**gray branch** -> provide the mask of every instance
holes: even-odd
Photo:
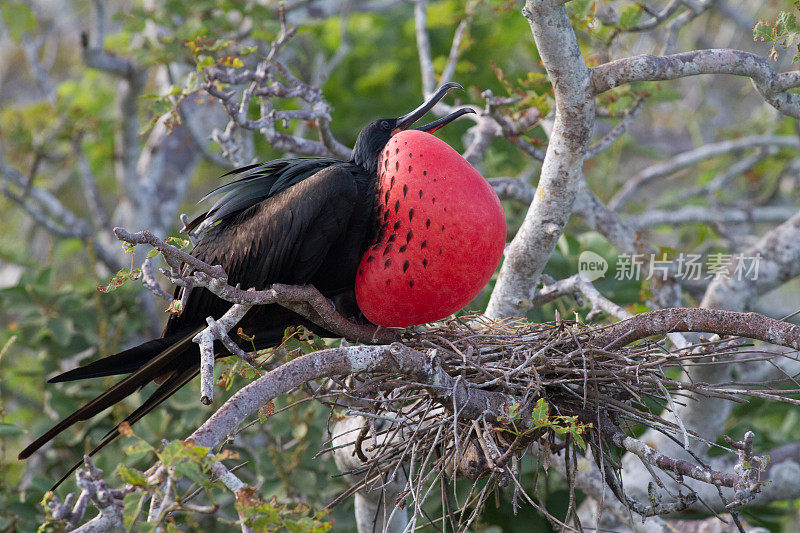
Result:
[[[783,222],[797,213],[797,208],[780,206],[736,207],[721,207],[685,206],[674,210],[649,210],[639,215],[633,215],[625,218],[626,223],[636,230],[641,230],[661,225],[674,225],[690,223],[723,224],[769,222]]]
[[[539,54],[552,82],[556,104],[555,122],[542,169],[536,196],[519,231],[507,249],[504,262],[485,314],[494,317],[518,316],[525,313],[526,295],[531,294],[572,212],[581,176],[581,169],[594,122],[594,100],[589,92],[590,77],[563,3],[552,0],[528,0],[524,13],[529,21]]]
[[[679,154],[666,161],[650,166],[627,181],[623,186],[608,203],[609,208],[617,210],[629,200],[639,187],[656,179],[664,177],[711,158],[717,157],[750,149],[782,147],[800,149],[800,137],[793,135],[754,135],[738,139],[706,144],[693,150]]]
[[[728,74],[749,77],[765,101],[783,114],[800,119],[800,96],[787,90],[800,85],[800,72],[795,71],[779,74],[773,70],[768,59],[746,52],[730,49],[711,49],[687,52],[665,56],[642,55],[620,59],[591,69],[591,89],[594,94],[599,94],[624,84],[636,81],[662,81],[703,74]]]

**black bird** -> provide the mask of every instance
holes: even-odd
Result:
[[[350,317],[357,311],[353,290],[356,270],[364,253],[375,238],[378,224],[375,219],[377,170],[379,154],[393,134],[408,128],[439,102],[451,88],[462,88],[458,83],[446,83],[426,102],[404,117],[375,120],[360,131],[349,162],[326,158],[280,159],[237,169],[225,175],[238,175],[238,179],[211,192],[204,199],[222,195],[210,210],[189,223],[186,229],[207,228],[191,254],[209,264],[223,266],[230,284],[263,290],[275,283],[314,285],[324,296],[350,302]],[[122,374],[129,375],[57,424],[19,453],[19,459],[25,459],[57,435],[77,422],[87,420],[153,381],[161,384],[142,404],[125,418],[124,422],[135,423],[199,373],[200,349],[191,339],[206,326],[206,316],[220,317],[231,305],[201,287],[191,290],[182,313],[169,318],[161,337],[51,378],[51,383]],[[276,304],[254,307],[240,320],[239,327],[254,337],[257,348],[273,346],[281,342],[285,328],[291,325],[305,325],[321,335],[334,336],[287,309]],[[462,109],[418,129],[431,132],[473,109]],[[115,427],[90,454],[95,453],[119,434]],[[223,356],[229,353],[218,342],[214,349]],[[178,286],[174,298],[181,299],[183,289]],[[57,487],[79,464],[57,482]]]

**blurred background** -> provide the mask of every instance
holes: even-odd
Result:
[[[202,89],[207,66],[246,66],[267,55],[280,32],[278,3],[264,0],[3,1],[0,10],[0,392],[0,531],[33,531],[46,519],[40,500],[53,481],[142,399],[137,395],[61,436],[25,463],[15,459],[24,444],[113,382],[109,377],[86,383],[46,385],[46,377],[159,334],[167,307],[129,278],[143,257],[125,253],[110,231],[115,226],[177,236],[182,212],[192,217],[204,208],[196,204],[232,166],[284,156],[264,134],[230,126],[225,108]],[[287,21],[298,32],[280,51],[280,60],[295,77],[320,90],[329,109],[331,134],[342,144],[351,147],[361,127],[375,118],[399,116],[423,99],[414,3],[403,1],[285,1]],[[673,258],[677,252],[712,253],[740,251],[798,210],[800,176],[796,141],[754,143],[702,159],[639,187],[618,210],[651,246]],[[743,78],[707,75],[672,82],[635,84],[601,95],[595,141],[611,131],[633,104],[644,96],[647,103],[622,137],[583,166],[591,191],[604,202],[612,201],[624,183],[657,164],[702,146],[755,135],[797,137],[796,121],[776,114]],[[545,149],[553,101],[520,2],[443,0],[424,4],[434,69],[446,69],[455,34],[465,25],[452,78],[467,89],[452,96],[457,102],[484,108],[486,92],[515,100],[497,112],[516,123],[535,113],[521,136],[529,146]],[[322,404],[302,403],[274,416],[265,416],[236,438],[234,447],[249,464],[243,478],[262,487],[262,495],[319,509],[346,488],[329,457],[313,458],[325,441],[332,414]],[[649,10],[657,13],[668,3],[576,0],[567,5],[589,66],[638,53],[657,53],[670,34],[665,27],[633,32]],[[773,20],[788,2],[719,2],[711,2],[677,33],[674,51],[729,47],[769,56],[771,43],[753,42],[753,27],[759,19]],[[194,385],[181,390],[169,403],[137,424],[134,432],[150,444],[187,435],[249,378],[232,362],[218,371],[228,376],[212,407],[201,406]],[[797,409],[753,402],[737,407],[727,433],[739,436],[746,428],[755,430],[764,448],[800,439]],[[557,280],[576,273],[579,253],[590,249],[616,266],[621,251],[594,229],[588,212],[574,216],[545,272]],[[494,139],[475,165],[486,178],[510,178],[535,188],[541,162],[501,135]],[[489,505],[476,531],[532,531],[550,526],[529,506],[513,517],[507,494],[498,494],[499,508]],[[654,280],[605,277],[596,284],[605,296],[633,312],[646,310]],[[237,517],[224,490],[208,489],[223,506],[215,520],[187,513],[175,517],[177,528],[228,531]],[[745,520],[778,531],[793,531],[799,507],[794,501],[752,511]],[[756,302],[756,310],[777,318],[798,310],[798,283],[792,282]],[[130,441],[121,438],[96,458],[110,481],[119,462],[145,468],[154,458],[125,454]],[[587,314],[581,302],[565,297],[528,314],[536,322]],[[557,517],[567,507],[565,485],[554,476],[539,479],[543,504]],[[504,198],[510,241],[524,216],[531,197]],[[462,120],[437,134],[461,152],[470,143],[470,122]],[[317,125],[311,120],[289,120],[275,125],[276,131],[317,141]],[[353,529],[352,504],[348,499],[328,515],[336,532]],[[697,305],[708,281],[684,284],[681,304]],[[777,47],[776,72],[793,69],[793,50]],[[276,98],[276,110],[303,110],[308,103],[296,98]],[[254,120],[271,110],[254,103],[244,111]],[[488,301],[491,284],[469,307],[479,311]],[[752,213],[734,221],[701,213]],[[278,409],[300,398],[300,393],[275,403]],[[699,215],[679,217],[691,205]],[[311,343],[298,341],[292,348],[307,350]],[[533,481],[537,469],[533,461],[527,467]],[[108,286],[115,275],[126,284]],[[60,492],[75,489],[71,479]]]

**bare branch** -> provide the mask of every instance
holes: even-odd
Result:
[[[266,58],[253,69],[214,67],[205,70],[206,82],[203,87],[209,94],[220,101],[231,119],[224,133],[218,131],[213,135],[223,146],[229,154],[235,153],[236,147],[230,144],[234,128],[239,127],[261,133],[270,145],[276,149],[309,156],[331,156],[346,159],[350,157],[351,150],[336,140],[329,129],[330,117],[330,106],[324,99],[320,89],[296,78],[278,58],[279,52],[296,33],[296,29],[287,24],[284,10],[280,10],[281,33],[272,44]],[[319,129],[321,141],[315,141],[277,131],[276,124],[287,126],[291,120],[315,121]],[[305,110],[277,110],[273,100],[278,98],[298,98],[304,102]],[[256,97],[260,105],[260,118],[253,120],[248,117],[249,105]],[[236,91],[226,91],[226,86],[239,86],[245,85],[237,102]],[[331,68],[318,75],[316,81],[322,82],[330,73]],[[345,39],[339,49],[344,54],[349,46]],[[341,61],[335,55],[332,61]]]
[[[581,175],[581,169],[594,122],[594,101],[589,92],[590,77],[564,6],[557,2],[529,0],[524,12],[529,21],[539,53],[553,85],[556,103],[555,123],[543,165],[536,196],[520,229],[508,248],[497,282],[486,311],[488,316],[497,317],[516,316],[524,313],[524,296],[531,293],[571,214]]]
[[[162,253],[170,266],[180,270],[178,261],[184,263],[193,269],[207,274],[220,280],[226,280],[227,276],[220,265],[212,266],[177,248],[168,244],[147,230],[132,234],[120,227],[117,227],[113,230],[116,237],[121,240],[133,244],[148,244]]]
[[[583,279],[577,274],[568,278],[543,286],[541,290],[538,290],[531,303],[531,307],[538,307],[565,295],[580,293],[584,295],[589,301],[593,308],[603,311],[620,320],[626,319],[633,316],[621,307],[604,297],[594,286],[591,282]]]
[[[800,118],[800,96],[787,91],[800,85],[800,72],[790,72],[779,74],[772,70],[768,59],[743,51],[728,49],[710,49],[687,52],[666,56],[643,55],[616,60],[591,69],[591,89],[596,95],[626,83],[637,81],[662,81],[703,74],[728,74],[749,77],[766,102],[782,113],[795,118]]]
[[[453,80],[461,50],[461,45],[464,38],[472,21],[475,4],[474,0],[467,3],[465,10],[467,12],[455,30],[448,58],[439,80],[440,85]]]
[[[48,73],[39,60],[39,54],[49,33],[51,28],[44,28],[41,35],[32,41],[30,34],[26,31],[22,36],[21,43],[27,59],[38,85],[43,95],[51,104],[55,102],[56,96],[54,85]]]
[[[78,487],[82,490],[78,501],[83,507],[79,509],[77,504],[74,512],[82,514],[85,510],[85,505],[89,499],[99,511],[98,515],[88,522],[73,530],[73,533],[97,533],[115,530],[122,527],[124,506],[123,499],[126,493],[132,491],[132,487],[127,489],[119,490],[111,490],[102,478],[103,471],[95,467],[88,456],[84,456],[84,461],[87,469],[79,469],[76,473]],[[76,514],[70,516],[70,523],[77,523],[81,517]]]
[[[497,178],[491,178],[487,180],[501,200],[515,200],[527,205],[530,204],[534,197],[536,188],[522,180],[514,177],[499,177]]]
[[[140,151],[138,133],[138,102],[147,78],[147,71],[130,60],[114,55],[103,50],[101,42],[90,45],[88,34],[83,33],[82,38],[82,55],[84,63],[89,67],[120,77],[119,112],[121,124],[118,134],[117,150],[119,155],[116,168],[117,180],[136,209],[148,213],[146,208],[152,201],[152,196],[147,196],[154,191],[143,190],[140,185],[137,163]],[[104,17],[102,10],[98,12],[98,17]],[[144,219],[152,219],[145,214]],[[105,21],[99,27],[104,28]]]
[[[414,10],[415,20],[415,32],[421,72],[422,78],[422,86],[423,94],[426,98],[434,92],[436,88],[436,76],[432,60],[431,49],[427,26],[427,0],[415,0]]]
[[[119,270],[119,264],[115,254],[98,241],[95,234],[90,228],[90,224],[84,219],[79,217],[69,209],[54,195],[48,191],[32,185],[30,180],[5,162],[0,151],[0,175],[2,179],[0,190],[5,196],[16,203],[30,215],[34,220],[56,236],[68,238],[77,238],[93,246],[99,259],[111,270]],[[15,192],[8,184],[13,184],[21,192]]]
[[[640,186],[651,181],[668,175],[711,158],[725,155],[749,149],[758,148],[784,147],[796,149],[800,148],[800,137],[792,135],[755,135],[733,140],[707,144],[693,150],[682,153],[664,162],[652,165],[625,182],[625,184],[608,203],[609,208],[617,210],[626,203]]]
[[[142,265],[142,282],[145,287],[159,297],[170,302],[172,301],[172,296],[161,287],[155,276],[155,271],[153,266],[151,257],[146,257]]]
[[[503,134],[502,129],[493,118],[484,113],[479,113],[477,120],[477,124],[468,130],[468,136],[471,136],[472,140],[464,151],[463,156],[471,165],[477,165],[484,157],[493,140]]]
[[[632,107],[625,111],[621,121],[610,131],[594,144],[587,149],[586,160],[596,156],[611,147],[621,136],[625,134],[643,107],[645,98],[638,98]]]
[[[639,215],[633,215],[625,218],[626,223],[637,230],[641,230],[661,225],[673,225],[692,223],[723,224],[767,222],[782,222],[790,218],[797,213],[797,208],[780,206],[734,207],[723,207],[685,206],[674,210],[649,210]]]
[[[195,336],[192,340],[200,346],[201,404],[210,405],[213,401],[215,352],[214,351],[214,341],[219,339],[232,354],[237,355],[245,361],[252,363],[254,359],[248,355],[231,340],[227,333],[242,319],[252,306],[240,304],[234,304],[218,321],[210,316],[205,319],[209,326]]]
[[[710,309],[675,308],[658,310],[636,315],[629,319],[613,324],[603,331],[594,342],[607,349],[622,346],[653,335],[663,335],[674,332],[698,332],[743,336],[782,346],[800,349],[800,327],[773,319],[754,313],[747,313]]]
[[[753,155],[742,158],[735,162],[723,172],[718,175],[705,185],[693,188],[680,195],[675,201],[681,203],[695,196],[706,194],[710,194],[724,189],[731,180],[740,175],[748,171],[769,156],[774,154],[778,149],[774,147],[757,150]]]
[[[574,207],[576,215],[582,217],[589,226],[599,232],[620,251],[631,254],[636,253],[647,253],[656,252],[655,248],[648,247],[633,228],[619,217],[619,215],[607,207],[589,188],[584,179],[581,184]]]
[[[100,193],[90,165],[82,146],[81,138],[79,137],[74,140],[74,144],[77,160],[77,165],[83,188],[89,212],[96,231],[102,228],[104,229],[108,227],[109,221],[108,213],[102,203]]]
[[[751,257],[759,257],[757,279],[744,281],[736,279],[734,275],[729,279],[715,279],[708,288],[701,304],[702,307],[739,310],[750,309],[759,296],[800,275],[800,213],[797,213],[787,221],[765,234],[756,244],[744,252]]]

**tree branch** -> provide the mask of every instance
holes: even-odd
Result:
[[[537,48],[553,85],[556,104],[555,122],[542,169],[536,196],[519,231],[507,249],[504,262],[486,311],[487,315],[494,317],[518,316],[525,313],[525,295],[531,294],[546,263],[550,257],[572,211],[580,180],[582,166],[594,121],[594,101],[589,91],[590,77],[563,4],[552,0],[528,0],[524,13],[529,21]]]
[[[800,327],[755,313],[746,313],[713,309],[673,308],[653,311],[636,315],[627,320],[616,323],[605,329],[593,342],[607,349],[620,347],[653,335],[663,335],[674,332],[692,332],[742,336],[800,350]]]
[[[638,215],[632,215],[625,218],[626,223],[637,230],[641,230],[655,226],[666,225],[674,226],[679,224],[694,223],[719,224],[768,222],[783,222],[790,218],[797,213],[797,208],[786,206],[760,206],[748,208],[744,207],[740,208],[731,206],[725,207],[686,206],[673,210],[650,210]]]
[[[693,150],[679,154],[664,162],[650,166],[625,182],[623,186],[608,203],[610,209],[617,210],[624,205],[641,185],[673,173],[711,158],[717,157],[749,149],[758,148],[784,147],[796,149],[800,148],[800,137],[793,135],[755,135],[733,140],[706,144]]]
[[[728,49],[707,49],[664,56],[642,55],[620,59],[591,69],[591,90],[596,95],[624,84],[636,81],[662,81],[703,74],[728,74],[749,77],[765,101],[783,114],[800,119],[800,95],[787,92],[800,84],[800,74],[796,71],[779,74],[772,70],[768,59],[744,51]]]

